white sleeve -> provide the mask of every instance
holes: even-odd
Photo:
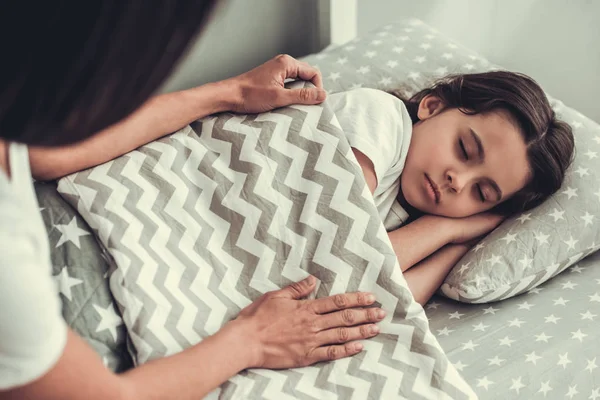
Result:
[[[399,162],[402,151],[404,131],[403,111],[404,105],[401,100],[387,93],[375,89],[362,88],[329,95],[328,100],[334,111],[351,147],[355,148],[367,156],[373,163],[378,182],[382,181],[388,171],[394,169]]]
[[[18,204],[17,199],[0,195],[0,389],[7,389],[28,383],[40,377],[50,370],[61,356],[65,346],[67,334],[66,324],[61,314],[61,305],[51,275],[51,267],[47,247],[41,241],[47,240],[45,233],[32,228],[29,220],[28,209]]]

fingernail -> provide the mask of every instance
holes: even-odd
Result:
[[[370,294],[366,296],[366,299],[368,303],[373,303],[375,300],[375,296],[372,294]]]
[[[317,101],[324,101],[326,97],[326,91],[322,89],[317,89]]]
[[[377,316],[381,319],[382,319],[386,316],[386,312],[384,310],[380,309],[377,313]]]
[[[370,329],[371,333],[375,334],[378,333],[379,333],[380,329],[377,325],[372,325]]]
[[[307,280],[308,284],[313,285],[315,282],[315,277],[311,275],[310,274],[307,278]]]
[[[363,345],[360,343],[356,343],[355,346],[354,345],[356,351],[361,351],[363,349]]]

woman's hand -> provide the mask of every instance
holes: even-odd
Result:
[[[288,55],[279,55],[274,58],[248,72],[225,81],[233,87],[237,94],[236,100],[231,106],[231,111],[242,113],[258,113],[293,104],[318,104],[324,101],[326,97],[326,93],[323,89],[321,73],[315,68],[304,62],[299,61]],[[283,84],[287,78],[311,81],[317,88],[286,89]]]
[[[280,290],[267,293],[241,311],[238,317],[229,324],[236,325],[240,332],[240,340],[245,340],[252,353],[249,367],[279,369],[307,366],[317,362],[337,359],[353,355],[362,350],[362,345],[357,341],[375,336],[380,331],[374,323],[380,321],[386,316],[380,308],[357,308],[371,305],[375,300],[373,295],[366,293],[349,293],[313,300],[301,300],[313,291],[315,286],[315,278],[311,277]]]
[[[453,230],[454,232],[452,242],[456,244],[461,243],[471,242],[476,239],[480,239],[493,230],[504,221],[507,217],[488,212],[484,212],[472,216],[461,218],[448,218],[449,223],[453,226]]]

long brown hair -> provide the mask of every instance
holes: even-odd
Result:
[[[430,87],[420,91],[408,99],[403,98],[401,90],[389,91],[404,101],[414,124],[418,122],[417,110],[422,99],[428,95],[437,96],[448,108],[456,108],[468,115],[491,112],[495,110],[507,110],[518,124],[527,148],[527,155],[532,175],[526,186],[492,210],[505,215],[521,212],[535,207],[557,191],[562,184],[567,169],[572,162],[574,150],[574,140],[571,127],[565,122],[558,120],[546,96],[540,86],[531,78],[523,74],[505,71],[493,71],[483,73],[454,75],[448,76],[437,81]]]
[[[140,106],[166,78],[191,41],[204,24],[216,0],[59,0],[34,2],[33,6],[27,1],[6,1],[0,9],[0,41],[3,59],[0,65],[0,138],[36,145],[62,145],[81,140],[119,121]]]

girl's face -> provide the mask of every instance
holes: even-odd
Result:
[[[488,210],[510,197],[525,186],[529,178],[529,165],[526,153],[526,146],[518,127],[506,111],[496,111],[485,114],[467,115],[456,109],[446,109],[438,98],[429,95],[421,101],[418,112],[419,122],[415,124],[405,165],[401,177],[401,190],[406,201],[412,206],[425,213],[450,217],[465,217]]]

